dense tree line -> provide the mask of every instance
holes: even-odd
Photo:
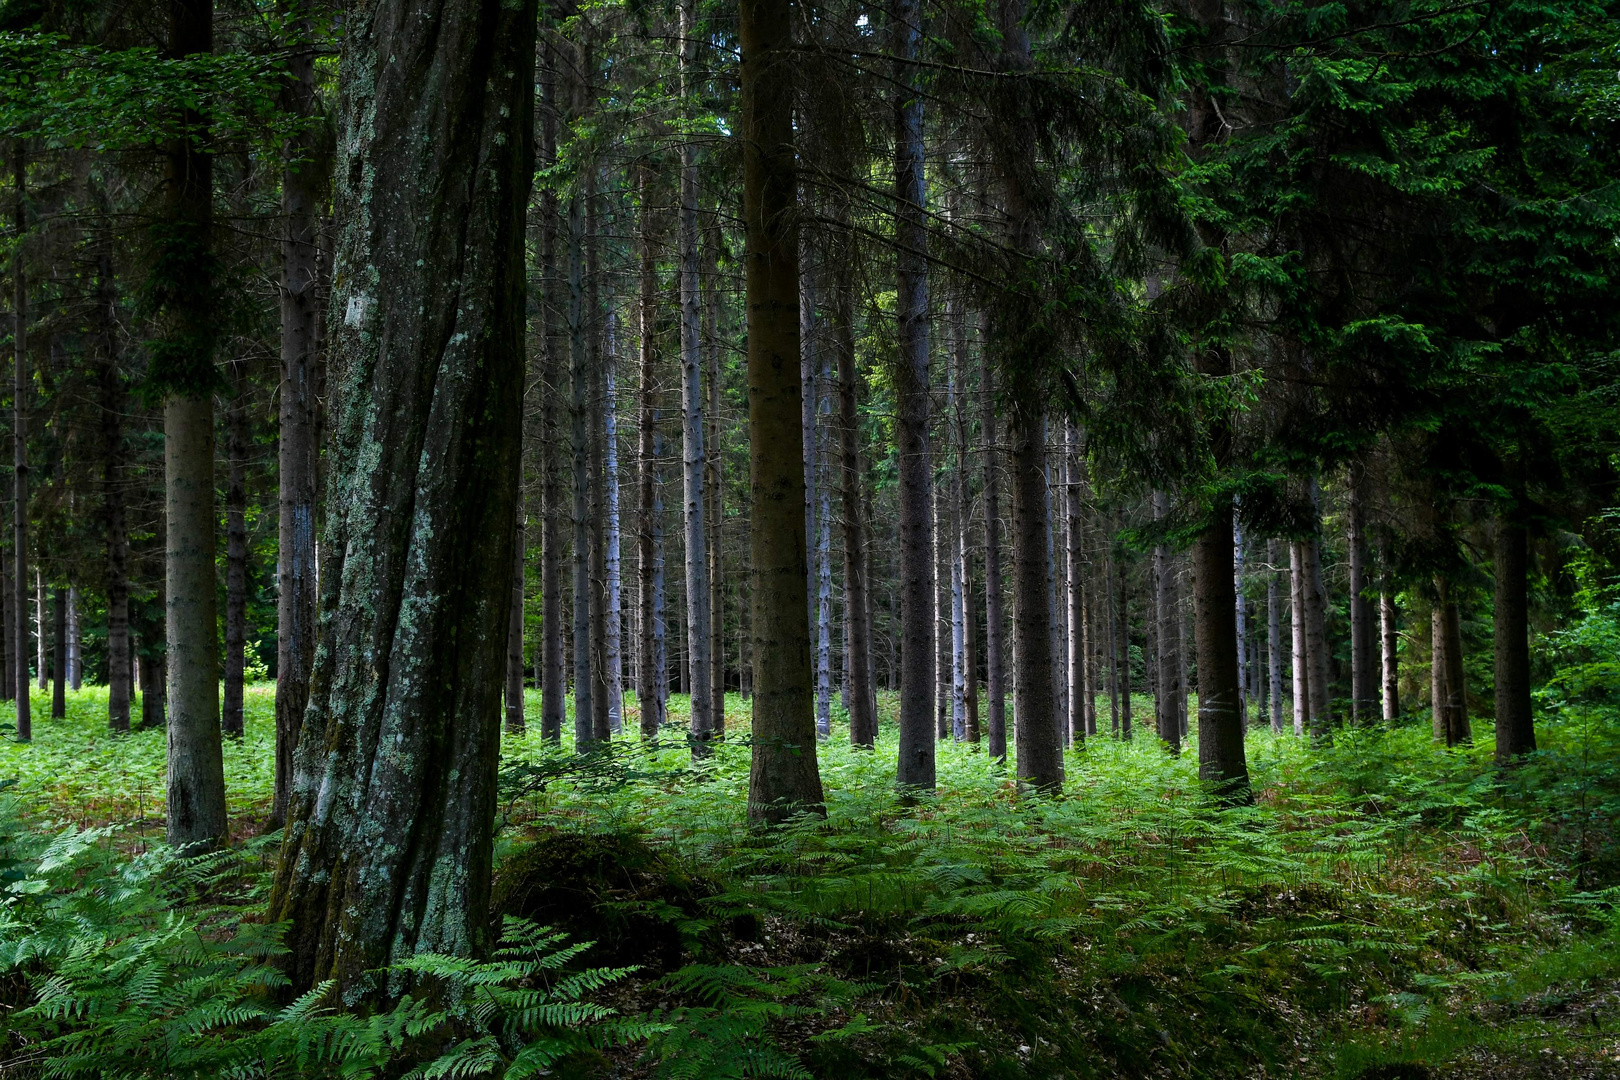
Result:
[[[999,3],[555,5],[168,2],[163,18],[112,4],[8,3],[4,23],[13,440],[0,685],[28,739],[27,681],[106,681],[111,730],[168,725],[170,841],[207,848],[227,835],[220,738],[242,733],[242,685],[257,671],[277,679],[276,825],[287,828],[271,913],[290,920],[294,984],[335,978],[346,993],[401,952],[483,949],[499,737],[531,725],[585,755],[623,740],[752,738],[749,816],[771,823],[820,807],[817,739],[878,745],[879,689],[896,691],[898,783],[930,791],[938,739],[969,741],[1034,792],[1061,793],[1065,751],[1099,735],[1193,745],[1212,798],[1249,799],[1243,732],[1256,724],[1314,739],[1428,710],[1437,742],[1464,743],[1492,712],[1499,761],[1534,749],[1529,636],[1568,609],[1567,551],[1613,542],[1587,525],[1615,494],[1615,13],[1610,4]]]

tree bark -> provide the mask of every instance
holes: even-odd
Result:
[[[1118,651],[1120,666],[1120,737],[1128,742],[1133,736],[1133,669],[1130,650],[1129,593],[1129,576],[1128,567],[1121,565],[1117,574],[1118,596],[1118,628],[1119,636]]]
[[[943,480],[935,482],[931,474],[933,581],[934,663],[934,717],[936,738],[943,740],[950,737],[952,728],[953,654],[952,598],[951,594],[953,545],[948,539],[952,534],[948,502],[949,493]],[[948,450],[949,442],[948,437],[936,445],[942,459]]]
[[[1171,554],[1167,545],[1162,542],[1156,545],[1154,555],[1155,579],[1155,614],[1158,643],[1156,723],[1159,735],[1173,754],[1179,754],[1181,749],[1179,714],[1176,698],[1176,687],[1178,672],[1177,648],[1171,642],[1179,643],[1179,631],[1176,624],[1176,606],[1174,572]],[[1152,494],[1155,520],[1162,520],[1169,514],[1169,497],[1161,491]]]
[[[1066,486],[1067,549],[1065,555],[1067,563],[1066,617],[1068,628],[1067,674],[1069,683],[1068,724],[1070,741],[1077,748],[1082,747],[1086,733],[1085,705],[1086,699],[1084,611],[1084,580],[1080,457],[1082,452],[1082,438],[1077,426],[1072,421],[1067,425]]]
[[[1271,730],[1275,734],[1283,733],[1283,701],[1281,607],[1282,603],[1278,587],[1278,551],[1276,541],[1269,541],[1267,549],[1267,617],[1268,639],[1267,661],[1268,671],[1268,691]]]
[[[958,393],[953,406],[957,454],[953,479],[956,562],[958,566],[962,634],[961,687],[963,705],[962,738],[976,746],[980,740],[980,722],[978,706],[976,619],[972,589],[973,565],[970,541],[971,502],[969,461],[970,457],[968,410],[968,369],[966,329],[962,314],[959,309],[952,321],[954,370]]]
[[[1358,726],[1372,725],[1377,716],[1373,641],[1374,625],[1372,602],[1365,594],[1370,589],[1368,548],[1366,536],[1366,512],[1361,465],[1353,464],[1350,470],[1350,489],[1347,519],[1351,629],[1351,720]]]
[[[586,235],[586,193],[577,190],[570,198],[568,252],[569,295],[568,328],[570,343],[570,442],[572,473],[572,572],[574,727],[576,752],[585,753],[594,748],[596,741],[591,647],[594,639],[592,622],[590,433],[593,426],[591,386],[590,311],[588,307],[585,257]],[[576,72],[574,95],[575,113],[582,112],[584,93],[582,69]]]
[[[13,449],[14,473],[13,498],[13,564],[16,598],[11,647],[15,677],[15,734],[18,742],[31,742],[31,709],[28,682],[28,622],[26,598],[28,591],[27,529],[28,515],[27,406],[29,386],[27,356],[27,324],[28,286],[24,258],[24,240],[27,230],[26,199],[26,161],[23,139],[13,139],[16,247],[13,256],[14,318]]]
[[[1495,583],[1494,611],[1495,629],[1495,694],[1496,760],[1503,765],[1537,749],[1531,708],[1528,629],[1528,532],[1526,527],[1503,520],[1498,522],[1494,557]]]
[[[1235,600],[1235,620],[1238,666],[1239,706],[1240,716],[1246,728],[1248,721],[1248,700],[1255,689],[1248,680],[1248,658],[1246,649],[1249,635],[1249,622],[1246,597],[1243,591],[1243,580],[1245,564],[1245,543],[1240,523],[1234,514],[1233,542],[1234,552],[1233,568]]]
[[[871,664],[871,619],[866,542],[867,523],[862,488],[863,465],[861,456],[855,363],[854,316],[855,289],[852,242],[844,235],[839,236],[840,257],[835,260],[835,277],[832,311],[833,346],[836,351],[840,420],[839,425],[842,487],[844,575],[850,694],[850,737],[852,745],[869,749],[874,746],[877,732]]]
[[[587,515],[590,551],[588,576],[590,633],[588,654],[592,684],[590,718],[593,742],[605,746],[611,737],[613,706],[609,699],[607,663],[606,436],[604,379],[606,366],[603,356],[604,330],[600,290],[598,170],[593,162],[584,172],[585,276],[584,330],[586,334],[588,362],[588,457],[589,495]],[[582,90],[590,91],[596,75],[594,44],[588,32],[581,53]]]
[[[1293,688],[1292,702],[1294,731],[1297,737],[1304,735],[1310,712],[1310,666],[1307,659],[1306,600],[1307,564],[1303,541],[1294,540],[1290,544],[1290,571],[1291,597],[1290,612]]]
[[[927,237],[923,210],[926,198],[923,152],[923,98],[913,85],[921,31],[921,0],[901,0],[892,11],[896,213],[895,228],[897,348],[893,380],[896,403],[896,440],[901,594],[899,740],[897,782],[901,787],[932,791],[935,785],[935,595],[931,524],[932,483],[929,444],[929,365]]]
[[[1331,724],[1329,664],[1328,649],[1325,628],[1326,596],[1321,573],[1320,542],[1313,538],[1303,543],[1305,600],[1306,651],[1309,668],[1309,686],[1310,728],[1313,738],[1326,738]]]
[[[228,408],[226,522],[227,547],[224,675],[221,729],[226,736],[240,738],[243,734],[243,700],[246,636],[247,550],[246,519],[247,500],[246,481],[246,460],[248,439],[246,402],[247,382],[240,359],[232,363],[232,398]]]
[[[322,633],[311,682],[310,729],[299,742],[288,828],[270,897],[269,919],[289,922],[286,964],[294,992],[332,978],[337,999],[403,994],[403,979],[372,988],[367,972],[425,951],[474,956],[486,949],[502,689],[517,507],[524,369],[524,215],[533,174],[532,111],[535,11],[533,4],[487,5],[460,0],[381,0],[347,22],[340,66],[336,216],[340,223],[333,310],[346,313],[334,334],[332,466],[328,476],[320,607]]]
[[[1040,791],[1060,790],[1064,778],[1052,656],[1046,475],[1045,416],[1030,393],[1015,393],[1011,429],[1013,449],[1014,646],[1018,667],[1014,706],[1016,767],[1019,780]]]
[[[1446,656],[1448,641],[1444,615],[1446,589],[1443,580],[1437,577],[1435,581],[1435,595],[1430,614],[1431,630],[1431,722],[1433,739],[1444,745],[1450,745],[1450,728],[1447,711],[1449,698],[1448,667]]]
[[[278,468],[279,476],[277,648],[277,680],[275,704],[275,776],[270,825],[277,828],[285,823],[290,797],[294,751],[304,719],[315,648],[316,600],[317,387],[320,359],[321,325],[327,283],[318,222],[327,185],[330,150],[313,124],[287,147],[282,179],[282,209],[285,231],[281,246],[282,261]],[[315,116],[315,51],[310,20],[302,15],[291,24],[298,46],[288,54],[288,110],[299,117]]]
[[[658,579],[658,568],[662,558],[662,504],[658,497],[659,481],[657,473],[659,409],[657,405],[658,351],[656,333],[656,255],[651,203],[651,165],[644,165],[639,171],[640,206],[639,221],[641,256],[639,293],[640,370],[639,374],[638,535],[638,569],[640,636],[637,690],[642,738],[655,740],[663,723],[663,669],[659,658],[658,622],[661,618],[661,584]]]
[[[1247,802],[1251,799],[1243,742],[1244,735],[1238,699],[1235,597],[1233,586],[1232,504],[1229,497],[1215,499],[1211,507],[1211,523],[1194,543],[1194,561],[1199,704],[1198,708],[1200,776],[1224,800]],[[1224,442],[1228,432],[1222,432],[1218,440]]]
[[[57,586],[54,590],[53,614],[54,618],[53,651],[51,670],[53,681],[51,715],[53,719],[65,719],[68,657],[68,639],[67,635],[68,615],[67,590]]]
[[[123,415],[125,404],[124,384],[119,367],[120,352],[117,319],[117,301],[110,236],[98,242],[96,299],[100,434],[100,481],[103,540],[105,547],[105,593],[107,609],[107,664],[109,729],[116,733],[129,731],[132,684],[129,608],[128,547],[125,512]],[[106,213],[103,195],[98,209]]]
[[[504,692],[505,700],[505,731],[520,736],[525,731],[524,703],[524,586],[526,555],[526,531],[520,516],[515,526],[510,608],[507,629],[507,651]]]
[[[714,737],[721,738],[725,732],[725,704],[724,595],[723,591],[724,571],[722,532],[724,505],[720,405],[720,347],[717,326],[718,317],[717,268],[711,251],[708,267],[710,281],[705,308],[705,323],[708,363],[708,411],[709,437],[707,443],[705,487],[709,497],[708,527],[710,647],[711,695]]]
[[[559,199],[548,186],[540,191],[540,273],[542,285],[542,360],[540,386],[541,495],[541,650],[540,671],[542,740],[558,745],[566,715],[566,677],[564,663],[564,622],[562,596],[562,501],[557,404],[561,387],[563,347],[557,299],[562,291],[557,252]],[[556,164],[558,107],[555,51],[548,33],[540,48],[541,101],[537,163],[546,170]]]
[[[999,451],[992,364],[987,351],[981,351],[981,393],[982,406],[981,437],[983,442],[986,629],[986,733],[991,761],[1004,761],[1007,752],[1004,677],[1004,639],[1005,617],[1003,607],[1000,523]]]
[[[1383,572],[1383,580],[1380,595],[1380,619],[1383,717],[1387,721],[1394,721],[1400,713],[1398,671],[1398,638],[1397,611],[1387,568]]]
[[[621,735],[623,720],[623,608],[620,497],[617,408],[618,353],[617,318],[611,310],[606,317],[606,361],[603,369],[604,391],[603,413],[604,445],[603,476],[605,507],[604,521],[605,601],[604,637],[604,679],[610,735]]]
[[[1445,653],[1447,702],[1446,711],[1448,745],[1470,743],[1472,739],[1470,718],[1468,714],[1459,607],[1449,588],[1444,610],[1447,642]]]
[[[824,801],[817,763],[809,640],[801,388],[796,362],[800,354],[798,297],[799,247],[793,115],[794,78],[793,9],[788,0],[740,0],[743,174],[750,458],[750,533],[753,664],[752,737],[748,816],[755,822],[780,822],[801,812],[821,812]]]
[[[80,602],[77,587],[70,587],[68,591],[67,639],[67,666],[69,689],[76,694],[81,690],[83,675],[82,631],[80,620]]]

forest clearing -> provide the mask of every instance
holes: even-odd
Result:
[[[1265,1078],[1411,1080],[1620,1077],[1620,5],[1616,0],[335,0],[0,0],[0,459],[0,1077],[160,1080]]]

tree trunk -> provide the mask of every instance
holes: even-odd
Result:
[[[328,178],[329,153],[327,141],[313,123],[307,131],[293,138],[285,153],[282,181],[283,216],[280,365],[281,384],[278,395],[278,470],[279,476],[277,648],[277,679],[275,705],[275,775],[270,827],[284,825],[291,795],[293,756],[307,706],[316,635],[316,597],[317,391],[322,317],[327,282],[318,223]],[[315,115],[315,50],[310,19],[300,16],[291,26],[297,45],[288,55],[288,111],[303,118]]]
[[[151,619],[137,639],[139,689],[141,696],[141,714],[140,729],[145,730],[161,730],[167,727],[166,699],[167,695],[167,668],[162,631]]]
[[[967,347],[964,321],[959,310],[951,323],[956,339],[953,346],[955,376],[959,393],[954,403],[955,440],[957,449],[956,466],[953,478],[956,561],[959,567],[962,638],[962,738],[976,746],[980,739],[980,721],[978,707],[976,619],[972,588],[973,565],[969,535],[971,512],[969,459],[970,455],[968,416]]]
[[[1389,580],[1389,572],[1385,568],[1380,596],[1380,619],[1382,694],[1383,716],[1386,721],[1393,721],[1399,716],[1398,647],[1397,613],[1394,597]]]
[[[591,650],[594,638],[592,622],[590,437],[592,426],[590,326],[585,261],[587,193],[578,190],[570,197],[568,253],[569,291],[568,328],[570,343],[572,506],[572,568],[574,727],[576,752],[586,753],[595,747],[594,690]],[[581,112],[584,93],[582,68],[575,74],[575,113]]]
[[[1075,747],[1082,747],[1087,731],[1085,709],[1087,691],[1085,673],[1084,590],[1081,471],[1082,437],[1076,425],[1070,421],[1067,434],[1066,487],[1067,549],[1065,555],[1067,563],[1066,618],[1068,629],[1067,673],[1069,685],[1068,717],[1069,739]]]
[[[1495,624],[1495,692],[1496,760],[1503,765],[1537,749],[1531,708],[1528,631],[1528,533],[1525,527],[1505,521],[1499,521],[1496,532],[1494,620]]]
[[[952,533],[947,503],[949,494],[944,482],[934,482],[931,475],[933,579],[934,663],[934,720],[936,737],[942,740],[950,737],[952,724],[953,653],[952,648],[951,557],[954,547],[948,540]],[[939,447],[942,458],[949,440],[941,440],[946,444]]]
[[[590,551],[589,570],[590,639],[588,652],[592,684],[590,717],[593,743],[606,745],[612,733],[607,667],[607,583],[605,454],[606,442],[602,308],[600,295],[598,171],[593,164],[584,175],[585,248],[585,297],[584,326],[587,337],[588,369],[588,465],[589,487],[588,518]],[[594,46],[588,36],[582,49],[582,90],[592,84],[595,77]]]
[[[243,700],[246,636],[247,559],[246,512],[247,507],[246,462],[248,440],[246,403],[247,383],[242,360],[232,362],[232,397],[228,408],[226,522],[227,547],[224,676],[221,728],[226,737],[241,738],[243,734]]]
[[[216,336],[212,252],[212,157],[197,136],[170,139],[167,150],[164,254],[156,260],[154,285],[162,297],[156,321],[162,330],[149,380],[162,387],[165,403],[167,653],[170,664],[168,716],[167,831],[169,843],[183,850],[205,850],[223,841],[227,830],[220,728],[215,559],[213,344]],[[169,55],[176,58],[212,52],[212,0],[170,0]],[[186,119],[200,125],[203,118],[188,111]]]
[[[892,12],[896,213],[895,228],[897,349],[893,379],[896,402],[896,438],[901,596],[901,675],[897,782],[901,787],[932,791],[935,785],[935,668],[934,575],[930,513],[932,480],[929,444],[929,365],[927,236],[924,218],[923,99],[913,86],[921,29],[921,0],[900,0]]]
[[[1179,644],[1179,631],[1177,627],[1174,570],[1171,553],[1167,545],[1161,542],[1155,548],[1154,558],[1155,576],[1155,617],[1159,644],[1157,678],[1159,690],[1156,703],[1156,723],[1159,736],[1174,754],[1179,754],[1181,749],[1179,715],[1176,698],[1176,687],[1178,672],[1177,648],[1172,642]],[[1152,494],[1155,520],[1162,520],[1169,514],[1169,497],[1161,491]]]
[[[34,569],[35,577],[34,600],[34,626],[33,630],[36,653],[36,664],[35,668],[39,691],[48,690],[49,680],[49,666],[47,658],[47,593],[41,569],[37,563]]]
[[[1305,604],[1306,650],[1309,673],[1310,730],[1313,738],[1326,738],[1331,724],[1329,660],[1325,629],[1326,597],[1321,573],[1320,542],[1313,538],[1304,542],[1302,550],[1305,557]]]
[[[1121,738],[1128,741],[1133,737],[1133,669],[1130,650],[1129,593],[1128,567],[1120,566],[1117,578],[1119,590],[1118,602],[1119,654],[1121,671],[1120,676],[1120,695],[1121,699],[1120,732]]]
[[[68,658],[68,640],[67,636],[68,610],[67,590],[58,586],[54,591],[53,614],[54,618],[53,651],[51,670],[53,683],[51,715],[53,719],[65,719]]]
[[[1267,616],[1268,644],[1267,655],[1268,677],[1268,691],[1271,730],[1275,734],[1283,733],[1283,697],[1281,611],[1282,603],[1278,587],[1278,551],[1276,541],[1269,541],[1267,548]]]
[[[1445,651],[1447,700],[1446,711],[1448,745],[1470,743],[1472,738],[1470,717],[1468,713],[1459,608],[1449,588],[1444,610],[1447,642]]]
[[[16,600],[11,647],[16,692],[15,727],[17,742],[31,742],[31,709],[28,682],[28,622],[26,598],[28,590],[27,534],[28,512],[27,405],[29,385],[27,355],[27,317],[28,287],[24,259],[24,239],[27,231],[26,200],[26,164],[23,140],[14,139],[15,228],[18,241],[13,257],[14,313],[13,455],[14,467],[13,505],[13,553]]]
[[[824,801],[817,763],[806,586],[807,565],[801,388],[795,362],[799,356],[797,184],[793,124],[794,81],[793,9],[788,0],[741,0],[739,27],[741,58],[743,176],[750,457],[750,535],[753,660],[752,742],[748,802],[749,820],[777,823],[801,812],[820,812]]]
[[[877,734],[871,656],[872,629],[867,569],[865,500],[862,489],[863,466],[861,456],[855,361],[854,318],[855,287],[852,244],[846,236],[839,236],[840,257],[835,260],[835,279],[832,312],[833,347],[836,351],[840,420],[839,425],[842,487],[844,574],[850,693],[850,737],[852,745],[872,749]]]
[[[1356,725],[1371,725],[1376,719],[1375,685],[1372,601],[1364,595],[1370,587],[1362,469],[1357,463],[1350,467],[1350,493],[1347,520],[1351,630],[1351,720]]]
[[[100,481],[103,537],[105,546],[105,585],[107,632],[108,719],[110,729],[116,733],[129,731],[132,684],[129,612],[128,545],[125,516],[123,415],[125,404],[123,380],[119,368],[120,352],[111,240],[102,240],[97,253],[97,324],[100,407]]]
[[[1063,768],[1052,659],[1046,472],[1045,416],[1030,393],[1015,393],[1011,430],[1013,444],[1014,644],[1018,667],[1014,709],[1017,777],[1037,790],[1050,791],[1062,788]]]
[[[1118,739],[1120,732],[1120,722],[1121,660],[1119,652],[1119,611],[1117,605],[1119,591],[1116,585],[1116,562],[1111,551],[1107,568],[1106,583],[1107,595],[1110,716],[1111,736]]]
[[[830,555],[831,535],[830,475],[828,470],[830,431],[830,362],[827,350],[822,348],[820,356],[821,370],[818,381],[817,404],[818,421],[816,430],[817,450],[817,523],[815,548],[816,616],[816,719],[818,735],[823,738],[830,737],[831,639],[832,580]]]
[[[1431,632],[1431,719],[1433,740],[1444,745],[1450,745],[1448,714],[1447,710],[1449,698],[1447,653],[1448,641],[1444,615],[1446,587],[1444,581],[1437,577],[1435,581],[1436,594],[1430,612]]]
[[[526,558],[526,531],[521,518],[521,495],[519,517],[515,526],[513,563],[511,578],[511,597],[506,639],[507,651],[505,678],[505,728],[508,733],[521,736],[525,729],[524,704],[524,574]]]
[[[559,744],[566,713],[566,678],[564,664],[564,627],[562,575],[562,501],[557,406],[561,386],[563,347],[557,300],[561,290],[557,251],[559,200],[549,186],[540,191],[540,229],[542,360],[540,384],[541,498],[541,650],[540,671],[542,740]],[[558,109],[555,53],[548,34],[540,49],[541,63],[538,162],[541,168],[551,168],[556,162]]]
[[[384,0],[347,23],[339,76],[337,220],[344,223],[338,246],[333,310],[346,313],[334,336],[333,433],[321,580],[322,640],[312,677],[309,719],[321,727],[299,743],[288,827],[271,894],[268,918],[289,923],[286,964],[294,992],[331,978],[334,997],[397,996],[407,988],[399,977],[373,990],[368,972],[425,951],[475,956],[486,949],[501,705],[517,511],[524,369],[524,216],[533,172],[532,113],[535,7],[434,0],[412,4]]]
[[[623,723],[623,608],[620,497],[617,409],[618,349],[617,318],[609,310],[606,325],[607,348],[603,371],[604,391],[603,409],[604,445],[603,478],[605,503],[604,528],[605,576],[604,669],[609,732],[614,736],[621,734]]]
[[[1248,658],[1246,649],[1249,635],[1249,622],[1246,598],[1243,591],[1243,579],[1245,564],[1245,550],[1244,539],[1240,523],[1234,514],[1233,540],[1234,552],[1233,569],[1235,601],[1235,622],[1238,666],[1239,704],[1240,717],[1246,728],[1248,721],[1248,700],[1254,689],[1248,682]]]
[[[1310,713],[1310,666],[1307,659],[1306,600],[1307,564],[1303,540],[1290,542],[1291,598],[1290,610],[1293,686],[1293,723],[1296,736],[1303,736]]]
[[[986,628],[986,733],[991,761],[1003,761],[1006,756],[1006,728],[1004,674],[1004,638],[1005,618],[1003,608],[1001,555],[998,439],[992,365],[987,351],[981,351],[981,393],[982,407],[981,436],[983,441]]]
[[[706,489],[709,499],[707,551],[709,559],[708,578],[710,593],[710,656],[711,690],[715,738],[723,737],[725,730],[725,686],[724,617],[722,525],[724,508],[720,405],[720,347],[717,329],[718,314],[717,269],[711,252],[708,268],[710,281],[705,309],[705,337],[708,343],[708,411],[709,437],[706,443]]]
[[[949,523],[948,529],[936,534],[941,544],[946,563],[945,579],[948,591],[950,662],[950,738],[961,741],[965,733],[964,667],[965,663],[963,584],[959,554],[960,544],[960,526],[956,516],[963,444],[955,439],[956,432],[955,419],[958,407],[955,377],[956,369],[954,364],[947,370],[946,423],[950,432],[946,442],[954,444],[955,458],[950,467],[951,483],[936,486],[946,503],[943,516]]]
[[[67,596],[67,673],[69,689],[76,694],[80,691],[83,677],[82,631],[80,621],[80,602],[77,587],[70,587]]]
[[[691,671],[691,728],[695,753],[714,737],[715,724],[712,699],[710,597],[706,543],[704,473],[705,459],[703,413],[700,281],[698,218],[698,174],[695,144],[689,138],[681,142],[680,221],[680,280],[684,506],[688,652]],[[695,0],[680,0],[680,56],[683,102],[691,99],[696,53]]]
[[[662,557],[661,503],[658,498],[657,429],[659,414],[657,403],[658,356],[656,332],[656,249],[652,228],[651,189],[651,166],[645,165],[639,170],[641,264],[639,290],[639,332],[640,336],[638,484],[638,606],[640,614],[637,686],[641,734],[644,739],[656,739],[664,720],[662,683],[663,674],[658,655],[658,621],[661,617],[661,591],[656,572]]]
[[[1229,497],[1213,501],[1210,523],[1193,547],[1199,704],[1198,710],[1200,778],[1215,787],[1219,797],[1246,803],[1250,798],[1243,741],[1244,735],[1238,698],[1235,596],[1233,588],[1232,505]]]

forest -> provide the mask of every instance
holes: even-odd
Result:
[[[1620,1076],[1620,5],[1613,0],[81,0],[77,0],[0,0],[0,340],[10,358],[0,397],[0,937],[0,1076],[26,1078],[556,1078],[1544,1080]]]

